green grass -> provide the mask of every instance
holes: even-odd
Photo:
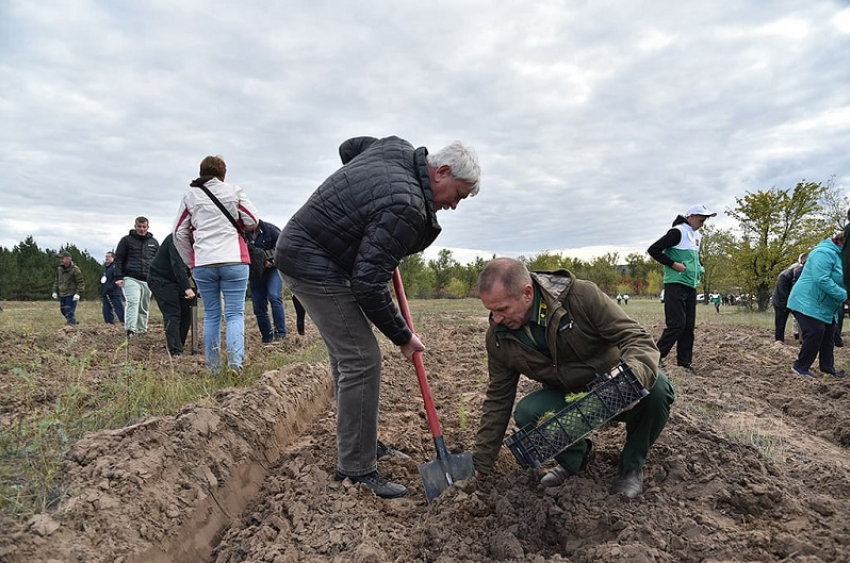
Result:
[[[185,404],[214,400],[215,393],[223,388],[250,386],[266,371],[299,362],[320,362],[327,360],[327,350],[318,338],[303,347],[270,348],[258,353],[249,349],[249,358],[242,373],[225,373],[214,376],[201,369],[188,370],[174,363],[164,368],[160,359],[128,359],[126,339],[111,337],[108,333],[86,334],[85,328],[103,323],[99,303],[84,302],[78,307],[79,331],[67,335],[59,332],[65,324],[55,302],[4,303],[4,310],[0,315],[0,338],[11,355],[0,358],[0,373],[5,391],[0,396],[0,443],[0,510],[14,515],[44,511],[65,494],[60,468],[73,443],[87,432],[126,426],[148,417],[176,414]],[[153,305],[150,320],[152,337],[162,336],[161,316]],[[246,315],[246,330],[255,329],[253,315]]]
[[[772,330],[774,325],[774,317],[772,309],[764,312],[753,311],[739,306],[721,306],[719,314],[712,305],[697,304],[697,326],[703,323],[722,324],[753,327]],[[640,323],[646,326],[658,323],[664,325],[664,304],[656,299],[631,299],[628,305],[623,305],[623,310]]]
[[[772,309],[764,312],[752,311],[740,306],[721,306],[719,314],[712,305],[697,304],[697,325],[704,323],[746,326],[773,330],[774,317]],[[430,314],[449,314],[453,316],[486,318],[489,314],[478,299],[462,299],[416,300],[410,302],[414,324],[417,324],[417,312],[424,309]],[[631,298],[628,305],[621,306],[626,313],[644,326],[664,323],[664,305],[656,298],[651,299]]]

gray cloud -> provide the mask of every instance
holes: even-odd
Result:
[[[563,3],[471,2],[394,3],[367,1],[348,8],[337,3],[299,1],[276,4],[212,2],[76,2],[73,10],[60,3],[13,0],[0,7],[0,162],[0,245],[10,247],[32,234],[43,248],[72,242],[99,256],[129,230],[136,214],[150,217],[152,233],[161,238],[169,231],[181,195],[205,154],[221,154],[228,162],[228,179],[242,185],[265,216],[281,226],[338,163],[337,147],[347,136],[396,134],[434,150],[458,138],[476,147],[484,171],[482,193],[439,217],[445,229],[431,253],[449,247],[459,255],[532,255],[545,249],[576,254],[642,251],[666,230],[675,215],[697,201],[721,212],[717,224],[729,224],[722,212],[746,192],[835,177],[836,186],[847,187],[846,150],[850,136],[850,72],[843,59],[850,46],[850,8],[833,1],[718,4],[714,2]]]

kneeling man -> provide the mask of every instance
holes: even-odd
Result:
[[[530,273],[521,261],[497,257],[482,270],[479,280],[480,299],[491,314],[486,339],[489,373],[489,384],[473,453],[477,475],[484,476],[492,470],[509,423],[520,375],[541,382],[543,387],[519,400],[513,416],[519,428],[535,422],[547,412],[557,412],[566,406],[565,395],[586,390],[597,374],[609,372],[623,360],[650,394],[614,419],[625,423],[627,434],[612,492],[634,498],[642,492],[642,471],[650,448],[666,425],[675,394],[666,376],[658,370],[660,355],[652,337],[592,282],[576,279],[566,270],[549,273]],[[540,483],[545,487],[557,486],[586,466],[592,449],[591,440],[581,440],[554,458],[559,464],[543,476]]]

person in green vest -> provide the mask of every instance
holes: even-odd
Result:
[[[720,294],[711,294],[709,298],[709,301],[714,305],[717,313],[720,313],[721,298]]]
[[[668,232],[650,246],[648,250],[649,255],[664,266],[665,315],[666,327],[657,343],[663,361],[675,344],[677,348],[677,366],[692,369],[697,290],[704,269],[699,259],[699,252],[702,236],[698,231],[709,217],[715,217],[717,214],[708,210],[703,204],[697,204],[690,207],[684,215],[677,216]]]

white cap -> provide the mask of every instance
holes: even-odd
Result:
[[[686,212],[685,217],[696,215],[710,217],[715,217],[718,213],[709,211],[703,204],[697,204],[690,207]]]

